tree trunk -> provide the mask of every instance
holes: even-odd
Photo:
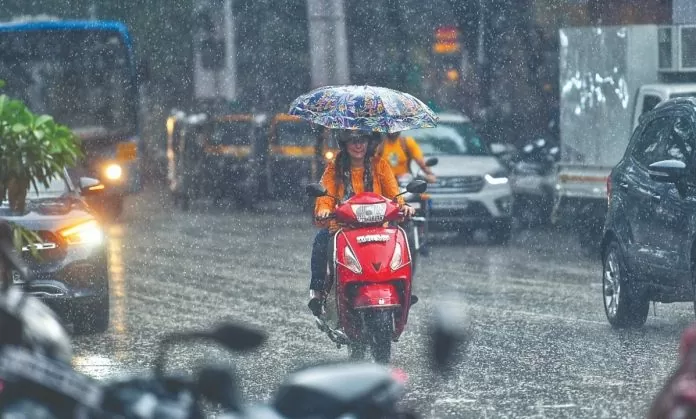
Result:
[[[7,196],[10,208],[15,213],[21,214],[25,211],[27,194],[29,187],[29,179],[10,179],[7,184]]]

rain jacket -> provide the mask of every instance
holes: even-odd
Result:
[[[393,199],[396,195],[400,193],[396,179],[388,162],[384,158],[377,157],[373,159],[373,192],[381,195],[389,199]],[[329,161],[320,182],[327,190],[329,194],[343,199],[345,190],[344,185],[336,183],[336,169],[334,161]],[[364,172],[364,168],[352,168],[351,172],[352,184],[354,193],[357,194],[364,192],[363,176]],[[321,210],[325,209],[333,212],[337,204],[334,198],[327,196],[316,198],[315,209],[315,215]],[[326,221],[320,221],[316,224],[321,227],[328,227],[330,232],[333,233],[337,231],[339,227],[335,220],[330,220]],[[397,200],[399,206],[403,206],[404,202],[403,197],[399,196]]]

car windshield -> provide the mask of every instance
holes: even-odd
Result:
[[[27,194],[27,200],[32,200],[51,199],[58,198],[69,192],[69,188],[67,183],[61,176],[57,176],[50,180],[48,187],[39,182],[36,183],[37,189],[36,191],[33,186],[30,186],[29,192]]]
[[[276,132],[277,144],[283,146],[311,146],[315,145],[317,138],[317,134],[314,132],[309,124],[305,122],[279,122],[276,127]]]
[[[490,155],[489,151],[479,136],[475,134],[472,130],[443,125],[438,125],[437,127],[420,129],[406,131],[401,135],[408,136],[412,136],[417,142],[425,155],[460,155],[481,156]]]
[[[670,98],[692,97],[696,97],[696,92],[686,92],[684,93],[675,93],[670,95]]]
[[[135,130],[135,106],[137,105],[130,73],[130,63],[128,51],[119,33],[107,31],[61,30],[15,31],[0,32],[0,79],[5,81],[4,93],[11,97],[23,100],[34,112],[52,115],[57,121],[74,129],[98,127],[107,130]]]

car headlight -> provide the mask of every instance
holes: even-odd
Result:
[[[325,159],[328,161],[332,160],[334,157],[335,156],[333,151],[327,151],[324,155]]]
[[[386,203],[379,203],[377,204],[361,204],[351,205],[352,210],[356,216],[358,222],[363,223],[377,223],[383,221],[384,217],[386,213],[387,205]]]
[[[104,236],[103,231],[96,220],[89,220],[91,221],[84,222],[75,226],[64,229],[59,232],[60,236],[70,245],[89,244],[97,245],[102,243]]]
[[[121,178],[123,171],[122,167],[118,164],[116,163],[112,163],[107,165],[104,169],[104,174],[106,178],[113,181],[121,179]]]
[[[485,175],[485,178],[488,183],[492,185],[498,185],[507,184],[509,180],[507,171],[500,170],[495,172]]]

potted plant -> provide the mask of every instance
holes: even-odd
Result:
[[[6,193],[10,208],[14,213],[24,213],[27,194],[31,185],[38,192],[38,182],[48,187],[51,180],[57,176],[63,176],[63,168],[75,165],[82,156],[81,148],[78,140],[68,128],[55,122],[50,115],[37,115],[30,111],[22,101],[10,98],[5,95],[0,95],[0,198],[4,199]]]

